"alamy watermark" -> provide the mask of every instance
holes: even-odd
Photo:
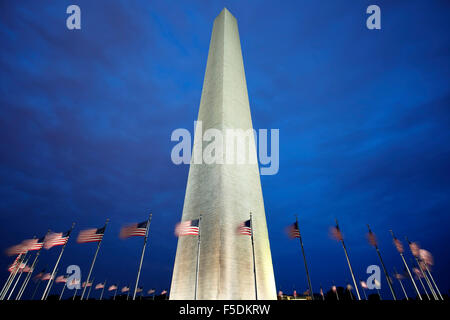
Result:
[[[258,164],[259,158],[260,170],[261,175],[274,175],[278,173],[279,169],[279,129],[270,129],[270,148],[269,150],[268,129],[260,129],[257,131],[253,129],[241,129],[227,128],[223,129],[211,128],[204,130],[202,121],[194,121],[195,130],[194,147],[192,151],[192,139],[190,131],[184,128],[179,128],[174,130],[171,135],[171,141],[179,142],[172,148],[171,155],[171,160],[175,165],[187,164],[228,165],[241,165]],[[258,154],[255,147],[258,146]]]

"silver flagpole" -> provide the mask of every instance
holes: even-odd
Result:
[[[384,263],[379,249],[377,243],[372,244],[375,248],[379,258],[381,264],[387,281],[389,287],[394,300],[397,300],[395,292],[392,285],[391,280],[389,276],[386,268]],[[372,232],[369,225],[367,225],[369,232],[369,234],[372,234]]]
[[[369,300],[367,298],[367,295],[365,289],[362,284],[362,281],[359,277],[359,282],[361,286],[362,290],[364,294],[365,300]]]
[[[37,252],[34,260],[30,268],[30,272],[28,273],[26,278],[17,296],[16,295],[16,300],[20,300],[31,278],[32,274],[39,259],[40,254],[42,249],[45,242],[45,238],[48,234],[51,231],[49,230],[48,230],[45,236],[43,241],[42,246]]]
[[[127,292],[127,296],[126,300],[129,300],[130,286],[131,286],[129,283]]]
[[[442,301],[443,300],[444,300],[442,295],[441,294],[441,293],[433,277],[426,263],[424,261],[424,265],[428,274],[436,289]]]
[[[118,288],[117,286],[114,294],[113,300],[115,300]]]
[[[297,214],[296,217],[296,225],[298,229],[299,235],[299,239],[303,256],[306,274],[307,275],[307,279],[310,291],[311,300],[314,300],[314,296],[311,282],[307,265],[306,257],[305,253],[302,239],[301,234],[299,228]]]
[[[68,282],[65,282],[63,288],[59,297],[59,300],[61,300],[65,290],[67,283]]]
[[[58,269],[57,269],[54,275],[49,281],[50,282],[51,282],[46,294],[45,299],[45,300],[47,299],[52,288],[55,281],[56,275],[58,271]]]
[[[432,295],[435,300],[439,300],[435,291],[433,287],[429,278],[420,265],[420,261],[419,263],[419,267],[430,290]]]
[[[404,287],[402,282],[400,278],[400,274],[397,271],[395,267],[394,266],[394,270],[395,276],[399,282],[400,285],[405,296],[406,300],[409,300],[409,298]],[[396,276],[399,275],[398,277]]]
[[[8,292],[10,287],[14,280],[17,274],[20,269],[20,266],[25,258],[28,252],[24,252],[26,253],[21,253],[17,261],[17,264],[12,271],[12,275],[9,279],[9,281],[6,285],[6,287],[3,291],[1,295],[0,300],[4,300],[5,297]]]
[[[257,279],[256,266],[255,257],[254,238],[253,222],[252,218],[252,214],[250,211],[250,219],[251,239],[253,258],[253,270],[254,274],[255,290],[255,300],[258,300],[258,294]]]
[[[197,255],[196,274],[196,279],[194,293],[194,300],[197,300],[198,283],[199,265],[200,248],[202,247],[200,246],[201,240],[201,219],[202,215],[200,215],[198,224],[199,228],[198,240],[197,247]]]
[[[416,273],[416,277],[419,281],[429,301],[430,299],[431,301],[431,299],[421,278],[419,274],[418,276]],[[411,258],[410,261],[414,269],[416,267],[413,260]],[[419,265],[420,270],[423,277],[423,272],[421,268],[420,267]]]
[[[78,288],[75,288],[74,295],[72,299],[73,300],[75,300],[76,294],[78,290]],[[81,283],[81,280],[80,281]]]
[[[412,244],[410,240],[406,237],[405,236],[406,241],[407,241],[410,248],[412,254],[416,261],[418,265],[418,267],[428,286],[430,290],[432,295],[435,300],[439,300],[433,287],[430,281],[424,272],[419,259],[415,255],[412,248]],[[419,282],[420,281],[425,292],[429,300],[431,300],[424,286],[422,281],[418,275]],[[412,263],[413,267],[415,267],[413,259],[409,261]]]
[[[152,217],[152,216],[151,212],[147,221],[147,228],[144,241],[143,247],[140,260],[138,271],[137,275],[136,282],[133,295],[133,300],[135,300],[137,288],[138,286],[143,260],[146,247],[148,238],[149,230],[150,225]],[[128,299],[128,297],[129,293],[127,296],[127,301]]]
[[[346,247],[344,243],[343,237],[342,236],[341,241],[345,254],[348,264],[351,274],[352,278],[355,288],[358,298],[358,300],[361,300],[361,298],[357,284],[355,278],[351,264],[349,258]],[[340,230],[339,228],[337,218],[336,220],[336,226],[338,230]]]
[[[102,293],[101,291],[100,299],[98,300],[102,300],[104,291],[106,284],[106,279],[103,284]]]
[[[402,252],[398,250],[399,253],[405,266],[408,273],[418,296],[420,300],[423,300],[421,295],[415,282],[412,275],[407,263],[406,262],[403,252]],[[394,240],[395,241],[399,241],[395,236],[392,230],[390,230],[390,232]]]
[[[7,300],[10,300],[11,297],[21,277],[23,273],[23,269],[20,269],[19,274],[19,275],[16,280],[8,296]],[[27,260],[23,263],[25,263],[25,267],[28,263],[29,259],[28,257]]]
[[[96,251],[92,262],[90,268],[87,278],[86,283],[89,283],[91,274],[97,257],[99,251],[104,235],[106,231],[106,227],[109,221],[109,218],[107,218],[104,226],[104,230],[102,238],[98,243]],[[82,294],[80,300],[84,300],[83,299],[86,289],[86,285],[83,289]]]
[[[50,280],[54,278],[54,277],[56,270],[57,269],[61,258],[67,244],[70,238],[71,234],[72,231],[75,225],[75,222],[74,222],[69,232],[67,241],[66,241],[61,250],[60,254],[54,267],[52,272]],[[47,284],[47,285],[41,298],[41,300],[46,300],[46,297],[48,289],[50,285],[50,281]]]
[[[18,300],[20,300],[22,296],[22,295],[26,288],[33,272],[36,264],[37,263],[41,248],[39,250],[37,253],[28,273],[19,291],[15,299]]]
[[[92,289],[94,282],[95,278],[94,277],[92,281],[89,289],[88,292],[86,299],[87,301],[89,299],[90,293]]]

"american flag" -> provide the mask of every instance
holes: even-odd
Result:
[[[73,278],[70,283],[72,286],[79,285],[80,281],[81,280],[77,278]]]
[[[251,236],[252,234],[251,221],[250,219],[241,223],[238,228],[238,233],[243,235],[247,235]]]
[[[58,276],[55,280],[56,283],[66,283],[67,279],[64,275],[59,275],[61,276]]]
[[[82,283],[82,287],[85,288],[83,287],[88,287],[92,286],[92,282],[90,282],[86,283],[86,281]]]
[[[163,290],[161,293],[161,295],[163,295],[167,294],[167,290]]]
[[[46,270],[45,267],[41,272],[34,276],[36,277],[32,278],[36,281],[39,280],[41,280]]]
[[[15,272],[16,270],[19,266],[19,261],[21,257],[21,254],[19,254],[15,259],[13,263],[9,266],[8,271],[11,272]]]
[[[192,220],[181,222],[176,225],[175,231],[175,235],[179,237],[179,236],[192,235],[199,235],[199,219],[195,219],[197,220]]]
[[[48,250],[49,249],[55,246],[65,245],[67,242],[70,236],[71,230],[68,231],[64,233],[51,233],[45,237],[44,248]]]
[[[117,285],[116,284],[112,284],[114,285],[109,286],[108,291],[112,291],[118,289]]]
[[[373,232],[369,229],[369,231],[367,235],[368,242],[372,245],[372,246],[377,247],[377,238]]]
[[[42,275],[41,279],[42,281],[46,281],[51,279],[51,275],[50,273],[46,273]]]
[[[142,292],[143,291],[143,287],[138,287],[136,291],[138,293]]]
[[[336,227],[331,227],[330,229],[330,233],[331,237],[339,241],[341,241],[343,240],[343,236],[338,225],[334,226]]]
[[[129,287],[128,286],[124,286],[121,290],[122,293],[127,292],[129,291]]]
[[[104,227],[96,229],[97,228],[88,229],[81,231],[78,236],[77,241],[79,243],[83,243],[98,242],[102,240],[106,227],[105,225]]]
[[[106,286],[105,285],[104,283],[100,283],[96,285],[95,288],[96,290],[101,289],[102,289]]]
[[[36,239],[28,240],[26,245],[28,250],[31,251],[35,250],[39,250],[44,246],[45,236],[38,239]]]
[[[364,289],[368,289],[368,286],[366,282],[364,281],[360,281],[361,287]]]
[[[120,238],[128,238],[134,236],[145,236],[147,232],[147,228],[148,220],[144,222],[138,223],[123,227],[120,232]]]
[[[300,232],[297,220],[296,222],[295,222],[289,226],[288,225],[287,232],[289,237],[292,238],[300,238]]]
[[[320,287],[320,294],[322,297],[323,298],[324,298],[324,294],[323,289],[324,288]]]
[[[398,240],[395,236],[393,240],[394,244],[394,245],[399,253],[403,253],[404,252],[404,248],[402,243],[399,239]]]
[[[155,293],[155,289],[149,289],[151,290],[147,290],[149,291],[146,293],[151,294]]]
[[[6,254],[9,256],[22,254],[27,252],[27,246],[26,246],[23,241],[22,243],[13,246],[6,249]]]

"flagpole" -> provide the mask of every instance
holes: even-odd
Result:
[[[199,261],[200,251],[201,245],[200,247],[201,239],[201,219],[202,215],[200,213],[198,225],[199,225],[199,230],[197,248],[197,254],[196,273],[196,278],[194,294],[194,300],[197,300],[198,283],[199,267]]]
[[[23,269],[20,269],[19,276],[17,278],[8,296],[7,300],[10,300],[10,298],[12,295],[21,277],[23,273]],[[29,258],[26,258],[28,259],[24,262],[25,264],[25,268],[28,263]],[[20,266],[18,267],[20,268]]]
[[[432,300],[431,299],[425,286],[420,276],[420,275],[415,274],[420,283],[428,299],[428,300]],[[412,264],[413,268],[415,268],[416,267],[413,260],[411,258],[410,261]],[[422,276],[424,276],[423,271],[419,266]],[[428,285],[431,283],[427,282]]]
[[[355,288],[358,298],[358,300],[362,300],[361,299],[358,287],[356,283],[355,277],[353,271],[349,258],[346,247],[344,243],[343,237],[341,237],[341,241],[345,254],[348,264],[351,274],[352,278]],[[337,218],[336,220],[336,226],[339,230]]]
[[[17,263],[11,273],[13,274],[12,277],[9,278],[9,282],[6,284],[6,288],[3,291],[1,295],[0,300],[4,300],[5,297],[8,292],[10,287],[14,280],[17,274],[20,269],[20,266],[25,258],[26,254],[27,256],[28,251],[24,253],[21,253],[18,259],[17,258]]]
[[[361,278],[359,278],[359,282],[361,286],[362,290],[364,294],[365,300],[368,300],[367,297],[365,289],[363,285],[362,286],[362,282]]]
[[[63,288],[59,297],[59,300],[61,300],[67,284],[67,280],[64,284]]]
[[[431,283],[426,274],[421,266],[420,262],[417,257],[414,257],[418,265],[418,267],[428,286],[432,295],[433,295],[434,300],[439,300],[433,287]],[[429,300],[431,300],[429,295],[423,284],[422,280],[418,276],[419,281],[420,281]],[[411,261],[414,267],[414,261],[411,260]]]
[[[87,277],[86,283],[89,283],[90,278],[95,262],[101,245],[103,238],[103,236],[102,236],[101,240],[98,243],[96,251]],[[83,299],[86,289],[86,285],[83,289],[83,291],[80,300],[84,300]],[[104,232],[103,234],[106,232],[106,227],[109,221],[109,218],[107,218],[104,227]]]
[[[0,296],[0,300],[4,300],[5,297],[8,292],[11,285],[15,278],[17,273],[20,268],[21,263],[22,263],[27,252],[23,253],[20,253],[18,258],[17,259],[17,263],[11,271],[10,273],[11,277],[9,277],[7,283],[5,283],[5,287]]]
[[[305,252],[304,248],[301,234],[299,228],[297,214],[296,217],[296,225],[298,229],[299,235],[299,240],[301,247],[302,252],[304,261],[305,269],[309,286],[311,299],[314,300],[314,296],[312,286],[308,269],[307,264]]]
[[[433,287],[430,281],[424,271],[419,260],[414,253],[411,247],[412,245],[411,241],[407,238],[409,237],[405,237],[406,241],[407,241],[410,248],[412,254],[414,258],[418,265],[418,267],[428,286],[432,295],[435,300],[439,300]],[[426,289],[425,288],[421,279],[420,280],[420,276],[418,276],[419,281],[420,281],[425,292],[429,300],[431,300]],[[413,267],[415,267],[414,262],[413,260],[409,260],[412,262]]]
[[[86,299],[87,301],[89,299],[90,293],[92,289],[92,287],[94,283],[95,278],[93,278],[89,289],[88,292]]]
[[[256,266],[255,257],[254,238],[254,234],[253,225],[252,214],[250,211],[250,217],[251,235],[251,239],[253,258],[253,270],[254,274],[255,292],[255,300],[258,300],[258,292],[257,281]]]
[[[114,295],[113,300],[115,300],[118,288],[118,287],[117,285]]]
[[[149,229],[152,217],[152,216],[151,212],[147,221],[147,228],[144,241],[143,247],[140,260],[138,271],[137,275],[136,282],[133,295],[133,300],[135,300],[136,293],[139,281],[142,265],[145,251],[147,243],[149,231]]]
[[[438,287],[428,267],[426,263],[424,262],[425,267],[427,272],[428,272],[428,274],[436,289],[442,301],[443,300],[444,300]]]
[[[383,269],[387,282],[394,300],[397,300],[397,298],[391,282],[391,280],[389,276],[386,268],[384,263],[379,249],[377,244],[375,242],[374,246],[378,255],[379,259]],[[369,225],[367,223],[367,226],[370,234],[372,232]]]
[[[71,234],[72,231],[75,225],[75,222],[73,222],[71,229],[70,229],[67,241],[66,241],[61,250],[60,254],[54,267],[50,279],[53,279],[55,272],[58,266],[63,253],[68,242],[70,238]],[[50,285],[50,280],[47,284],[47,285],[41,298],[41,300],[46,300],[46,296],[48,289]]]
[[[415,282],[412,275],[407,263],[404,257],[403,252],[400,252],[398,249],[399,253],[405,266],[408,273],[418,296],[420,300],[423,300],[421,295]],[[391,229],[390,232],[395,242],[395,240],[397,240],[399,241],[394,235],[393,231]]]
[[[130,283],[128,286],[127,295],[126,301],[127,300],[129,300],[130,287]]]
[[[30,268],[30,272],[27,275],[17,295],[15,300],[20,300],[28,284],[33,272],[34,272],[34,269],[37,262],[42,248],[40,248],[36,254],[35,258]]]
[[[56,275],[59,269],[56,269],[56,271],[54,275],[53,275],[49,281],[50,282],[51,282],[46,294],[45,299],[44,299],[45,301],[48,297],[53,285],[54,284]]]
[[[35,287],[35,289],[32,295],[31,300],[33,300],[37,291],[37,290],[39,287],[42,281],[41,279],[38,279],[38,281]]]
[[[74,293],[73,299],[71,300],[75,300],[76,294],[78,290],[78,289],[76,286]],[[81,278],[80,281],[81,283]]]
[[[98,300],[102,300],[104,291],[106,284],[106,279],[103,284],[102,293],[101,291],[100,299]]]
[[[397,279],[397,276],[396,276],[397,280],[398,280],[403,292],[405,296],[406,300],[409,300],[409,298],[404,287],[402,282],[399,276]],[[395,275],[400,275],[396,270],[394,266],[394,269]]]

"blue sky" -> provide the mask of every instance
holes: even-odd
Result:
[[[82,11],[82,30],[70,31],[65,28],[66,8],[74,1],[4,1],[0,6],[0,229],[3,248],[50,229],[64,231],[77,221],[77,230],[102,225],[107,217],[111,219],[93,275],[95,279],[134,284],[142,239],[119,240],[117,236],[122,224],[145,220],[150,209],[153,213],[151,235],[143,267],[142,285],[160,290],[170,287],[176,244],[172,229],[181,216],[188,170],[187,165],[175,166],[170,160],[170,133],[177,128],[192,128],[198,110],[213,20],[225,5],[238,20],[254,128],[280,128],[280,170],[278,175],[261,177],[277,288],[286,292],[306,290],[307,284],[298,244],[285,238],[284,229],[298,214],[314,288],[330,288],[332,281],[343,286],[351,280],[342,247],[328,236],[328,229],[337,217],[343,230],[356,276],[364,279],[366,266],[378,263],[376,252],[367,243],[365,236],[367,222],[378,236],[384,259],[389,268],[401,269],[401,261],[392,244],[388,230],[392,228],[401,238],[408,236],[433,253],[435,258],[434,275],[444,293],[450,288],[448,244],[450,173],[450,85],[450,35],[449,2],[442,1],[375,1],[381,7],[382,30],[368,30],[365,25],[367,6],[375,2],[361,1],[76,1]],[[77,264],[87,270],[96,245],[80,245],[71,240],[60,265]],[[59,249],[44,252],[38,267],[53,266]],[[0,279],[7,279],[6,267],[13,259],[2,254],[0,261]],[[386,282],[382,278],[382,295],[389,297]]]

